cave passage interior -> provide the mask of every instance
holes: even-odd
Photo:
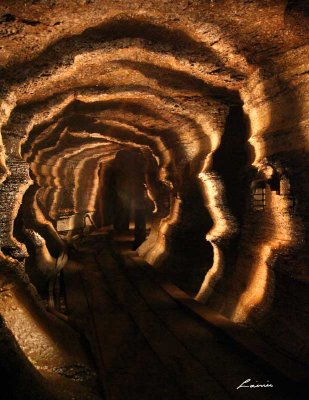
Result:
[[[151,400],[306,399],[309,391],[308,235],[309,219],[309,80],[308,1],[264,0],[133,0],[2,0],[0,6],[0,371],[4,382],[0,395],[5,400]],[[258,388],[239,387],[247,378]]]

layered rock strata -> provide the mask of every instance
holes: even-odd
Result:
[[[308,9],[305,2],[273,0],[247,1],[152,1],[16,1],[2,1],[0,8],[0,73],[1,79],[0,136],[0,248],[2,292],[8,290],[15,307],[23,314],[22,321],[35,329],[31,321],[37,310],[24,306],[27,298],[38,301],[26,284],[25,261],[31,251],[24,229],[32,229],[44,239],[51,257],[56,259],[66,248],[59,235],[60,220],[72,218],[70,229],[87,215],[100,227],[111,223],[109,188],[117,154],[121,151],[142,153],[144,181],[153,205],[152,229],[147,239],[139,248],[140,255],[188,293],[235,322],[248,324],[280,349],[299,361],[308,362],[309,350],[306,340],[309,328],[306,294],[308,287],[308,125]],[[31,333],[19,329],[5,305],[0,308],[1,315],[26,357],[40,370],[24,338]],[[6,280],[10,270],[19,272],[8,289]],[[54,326],[39,340],[49,346]],[[39,268],[34,258],[26,268]],[[63,332],[63,341],[71,334]],[[48,317],[43,313],[46,325]]]

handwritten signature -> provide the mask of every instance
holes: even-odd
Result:
[[[261,388],[273,388],[274,386],[271,382],[270,384],[268,380],[267,383],[259,384],[261,383],[256,382],[256,384],[251,383],[250,385],[251,379],[249,379],[251,378],[247,379],[238,386],[237,389],[244,388],[254,389]]]

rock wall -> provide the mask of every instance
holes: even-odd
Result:
[[[3,266],[0,275],[6,277],[8,266],[22,265],[27,254],[26,239],[18,233],[23,224],[42,235],[51,254],[57,256],[62,246],[57,233],[57,219],[81,213],[101,212],[98,208],[103,206],[98,199],[103,189],[99,178],[121,150],[140,149],[156,167],[147,170],[145,180],[157,206],[150,235],[139,249],[140,255],[190,294],[236,322],[248,324],[294,358],[308,362],[308,317],[306,295],[308,280],[308,257],[306,237],[308,227],[308,20],[306,3],[276,0],[172,1],[76,1],[71,0],[28,2],[3,0],[0,6],[0,95],[0,210],[1,214],[0,257]],[[10,314],[6,313],[3,318],[22,348]],[[263,197],[257,206],[257,188]],[[24,350],[29,360],[32,355]]]

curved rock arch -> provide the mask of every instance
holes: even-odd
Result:
[[[100,117],[86,115],[86,106],[76,114],[80,120],[84,118],[85,133],[92,117],[92,132],[84,134],[101,143],[94,135],[99,132],[104,140],[116,143],[115,136],[121,127],[130,133],[129,144],[147,145],[155,142],[153,152],[161,167],[167,167],[168,171],[163,171],[161,180],[175,181],[177,187],[187,194],[188,189],[180,183],[192,181],[187,177],[198,177],[206,208],[211,212],[213,226],[209,228],[207,240],[213,243],[215,259],[198,297],[234,321],[250,323],[272,338],[271,304],[279,310],[284,302],[280,295],[287,284],[281,276],[292,269],[293,285],[299,287],[304,281],[305,253],[302,246],[306,225],[301,216],[306,214],[305,199],[296,183],[305,162],[304,154],[308,149],[308,115],[304,106],[306,98],[305,69],[306,60],[303,31],[291,30],[284,36],[280,30],[272,40],[270,35],[280,24],[285,8],[275,1],[272,10],[267,1],[258,6],[231,2],[231,16],[227,16],[220,4],[206,6],[209,16],[200,12],[193,17],[189,6],[183,1],[173,5],[177,11],[171,12],[170,5],[161,5],[169,14],[151,12],[149,2],[141,9],[121,12],[114,10],[90,22],[87,16],[78,28],[74,23],[71,31],[58,32],[52,41],[50,35],[39,49],[35,43],[33,53],[23,56],[19,63],[13,55],[1,71],[5,83],[0,112],[2,128],[0,170],[4,189],[14,186],[14,199],[10,199],[12,207],[5,220],[13,233],[12,221],[17,214],[17,207],[30,180],[26,164],[20,159],[21,143],[35,157],[40,146],[45,147],[48,136],[57,133],[64,136],[65,123],[74,102],[89,102],[89,109],[95,106],[95,102],[108,103],[107,97],[120,99],[104,111],[96,112]],[[268,210],[258,221],[247,206],[245,223],[239,228],[231,216],[224,198],[225,183],[217,172],[212,170],[213,156],[220,148],[228,107],[236,105],[241,106],[243,101],[250,128],[249,139],[256,154],[251,160],[253,167],[249,172],[253,175],[262,166],[264,157],[275,165],[287,164],[295,173],[291,179],[300,213],[294,217],[290,215],[287,201],[274,192],[269,194]],[[163,254],[165,245],[174,234],[183,210],[182,198],[175,197],[171,214],[162,220],[161,237],[157,244],[147,243],[140,251],[148,260],[154,262]],[[135,95],[136,107],[142,108],[148,100],[152,110],[159,109],[157,118],[136,113],[121,115],[121,101],[124,101],[123,88],[127,93],[126,102]],[[231,263],[231,272],[224,263],[230,238],[237,234],[237,228],[242,230],[242,246],[237,260]],[[96,169],[101,157],[91,151],[90,138],[84,145],[88,160]],[[207,131],[211,132],[203,149],[197,147],[195,155],[193,136],[199,141]],[[195,160],[189,169],[179,167],[185,155]],[[255,14],[272,17],[260,26],[255,23]],[[72,122],[69,135],[76,138],[81,133]],[[54,212],[59,204],[52,200],[53,194],[45,192],[44,197],[49,197]],[[181,124],[173,131],[169,126],[177,120],[177,108]],[[287,124],[284,112],[292,102],[291,115]],[[290,353],[305,359],[295,344]],[[56,172],[59,187],[67,180]],[[180,7],[188,8],[188,15],[179,16]],[[292,260],[290,255],[300,248],[297,261]],[[57,158],[51,147],[50,163]],[[279,339],[281,347],[286,350],[285,339]],[[136,143],[137,137],[145,138],[145,142]],[[284,326],[284,317],[279,315],[278,320]],[[56,169],[66,166],[64,159]],[[112,126],[110,136],[103,134]],[[262,229],[253,229],[257,221]],[[298,299],[295,304],[301,311],[301,305]],[[5,263],[11,260],[1,254]],[[164,139],[169,134],[170,146]],[[50,171],[46,171],[48,179],[52,179]],[[244,39],[248,35],[248,49]],[[177,140],[180,148],[174,150]],[[274,285],[275,276],[280,284]],[[197,7],[204,10],[199,1]],[[277,54],[282,46],[282,55]]]

